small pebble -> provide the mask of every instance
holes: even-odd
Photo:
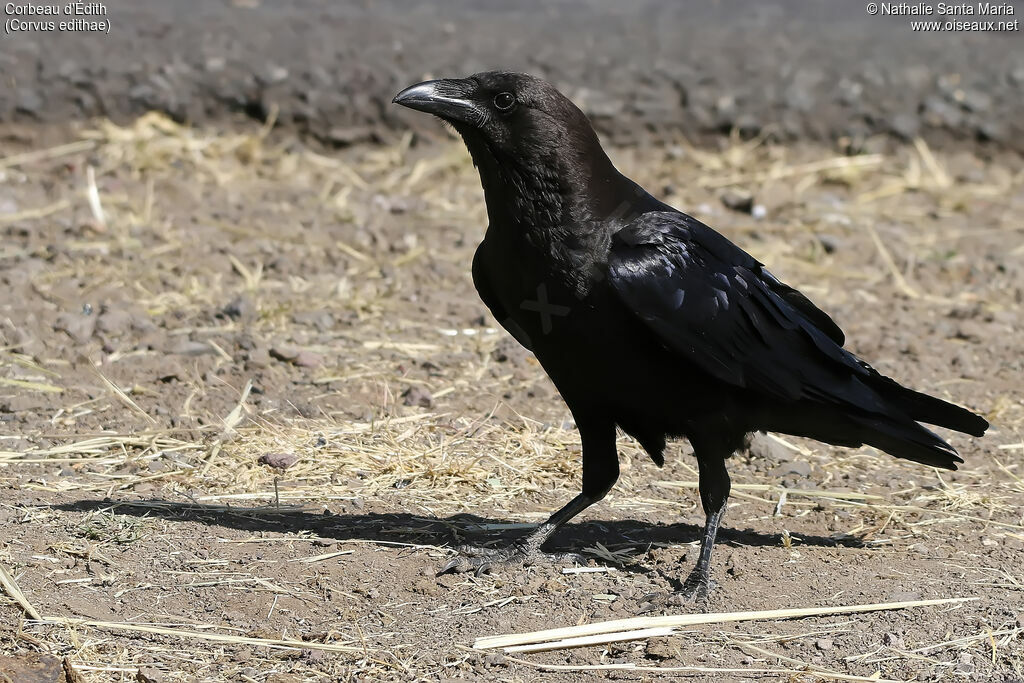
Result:
[[[729,189],[720,197],[723,205],[732,210],[738,212],[751,214],[754,207],[754,200],[752,194],[744,190],[734,189]]]
[[[289,453],[265,453],[258,458],[258,463],[266,465],[275,469],[284,470],[295,464],[299,459],[297,455]]]
[[[431,393],[423,387],[417,386],[411,386],[402,393],[403,404],[407,406],[416,406],[424,408],[431,408],[433,404],[433,398]]]

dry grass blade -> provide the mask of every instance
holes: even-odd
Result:
[[[663,627],[672,627],[771,619],[783,619],[892,610],[972,601],[978,598],[948,598],[942,599],[865,604],[844,606],[701,614],[670,615],[655,617],[639,617],[601,622],[572,627],[566,627],[519,634],[511,634],[478,638],[473,645],[477,649],[511,648],[518,646],[600,634],[613,634],[614,639],[621,640],[620,635],[624,632]]]
[[[931,174],[937,187],[944,189],[950,187],[952,182],[949,176],[936,159],[927,143],[921,137],[915,137],[913,143],[923,162]]]
[[[242,420],[242,415],[245,408],[245,403],[253,387],[252,380],[249,379],[243,389],[238,402],[232,410],[224,419],[224,430],[211,447],[209,455],[203,468],[201,474],[205,475],[209,470],[219,453],[225,441],[231,437],[235,432],[238,425]]]
[[[790,496],[797,496],[828,499],[833,500],[885,500],[884,496],[848,491],[836,491],[805,489],[787,489],[781,486],[764,484],[733,484],[731,488],[738,490],[745,491],[773,492]],[[671,488],[698,489],[698,481],[655,481],[654,486]]]
[[[107,389],[112,393],[125,405],[143,417],[151,424],[157,424],[156,420],[146,412],[119,387],[112,382],[100,372],[94,368],[93,371]]]
[[[785,662],[803,667],[806,672],[813,675],[836,680],[861,681],[877,681],[881,683],[898,683],[900,682],[880,678],[880,670],[868,677],[856,676],[820,669],[794,658],[772,652],[748,643],[737,643],[741,648],[750,650],[764,656],[772,657]]]
[[[0,385],[12,386],[31,391],[37,391],[51,393],[63,393],[63,388],[52,384],[7,378],[0,377]]]
[[[91,165],[86,168],[87,186],[87,190],[86,194],[90,209],[94,219],[96,229],[100,231],[105,230],[107,223],[95,177],[95,170]]]
[[[10,156],[0,159],[0,168],[9,168],[39,161],[50,160],[91,150],[97,146],[97,142],[93,140],[81,140],[46,149],[38,150]]]
[[[42,218],[66,209],[70,208],[71,204],[68,200],[63,199],[48,205],[34,209],[30,209],[10,214],[0,215],[0,225],[4,225],[18,223],[26,220]]]
[[[546,651],[560,649],[564,649],[633,640],[673,635],[675,632],[675,628],[668,626],[617,632],[610,634],[600,634],[561,639],[554,641],[507,647],[503,649],[507,653],[520,653]]]
[[[39,614],[28,600],[17,584],[13,576],[10,575],[4,567],[0,564],[0,584],[4,589],[23,609],[32,619],[41,619]]]
[[[919,298],[920,294],[913,288],[909,284],[899,270],[892,256],[889,251],[885,246],[874,227],[869,223],[867,229],[879,253],[891,274],[896,285],[904,294],[911,298]]]
[[[569,672],[592,671],[628,671],[662,673],[700,673],[721,676],[729,674],[741,674],[745,676],[758,675],[774,675],[792,678],[801,675],[812,675],[819,678],[870,683],[902,683],[904,682],[872,676],[868,677],[856,676],[827,671],[812,667],[801,669],[767,668],[725,668],[684,666],[674,667],[640,666],[631,664],[561,665],[539,663],[508,656],[508,661],[544,670]]]
[[[310,650],[320,650],[336,652],[364,652],[365,648],[338,644],[284,639],[274,639],[258,638],[183,629],[154,625],[61,618],[62,617],[46,617],[37,621],[41,625],[61,625],[71,627],[89,627],[106,630],[116,630],[165,635],[182,638],[245,645],[262,646],[279,649]]]
[[[739,173],[724,178],[710,179],[699,179],[698,184],[707,188],[718,188],[733,185],[782,179],[802,175],[816,174],[831,171],[859,168],[866,168],[879,165],[884,161],[884,156],[880,154],[872,154],[852,157],[843,156],[800,164],[771,169],[765,172],[753,173]]]

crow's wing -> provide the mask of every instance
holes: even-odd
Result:
[[[672,212],[650,212],[641,216],[614,235],[609,258],[609,281],[625,305],[659,337],[664,345],[723,382],[786,400],[812,399],[854,404],[865,410],[882,410],[878,395],[859,381],[878,374],[865,363],[843,349],[844,337],[837,325],[799,292],[776,279],[762,264],[712,229],[684,214]]]

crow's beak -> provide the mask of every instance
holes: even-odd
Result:
[[[470,81],[455,79],[441,79],[422,82],[404,89],[394,97],[392,102],[409,108],[433,114],[447,120],[457,122],[472,122],[480,118],[481,112],[471,98],[474,87]]]

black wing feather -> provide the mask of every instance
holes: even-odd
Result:
[[[669,346],[721,381],[790,401],[806,398],[856,404],[862,410],[884,410],[877,394],[856,379],[876,374],[871,368],[841,347],[844,337],[837,325],[798,291],[779,281],[759,262],[712,229],[683,213],[651,212],[642,216],[615,235],[609,259],[610,281],[623,302]]]

